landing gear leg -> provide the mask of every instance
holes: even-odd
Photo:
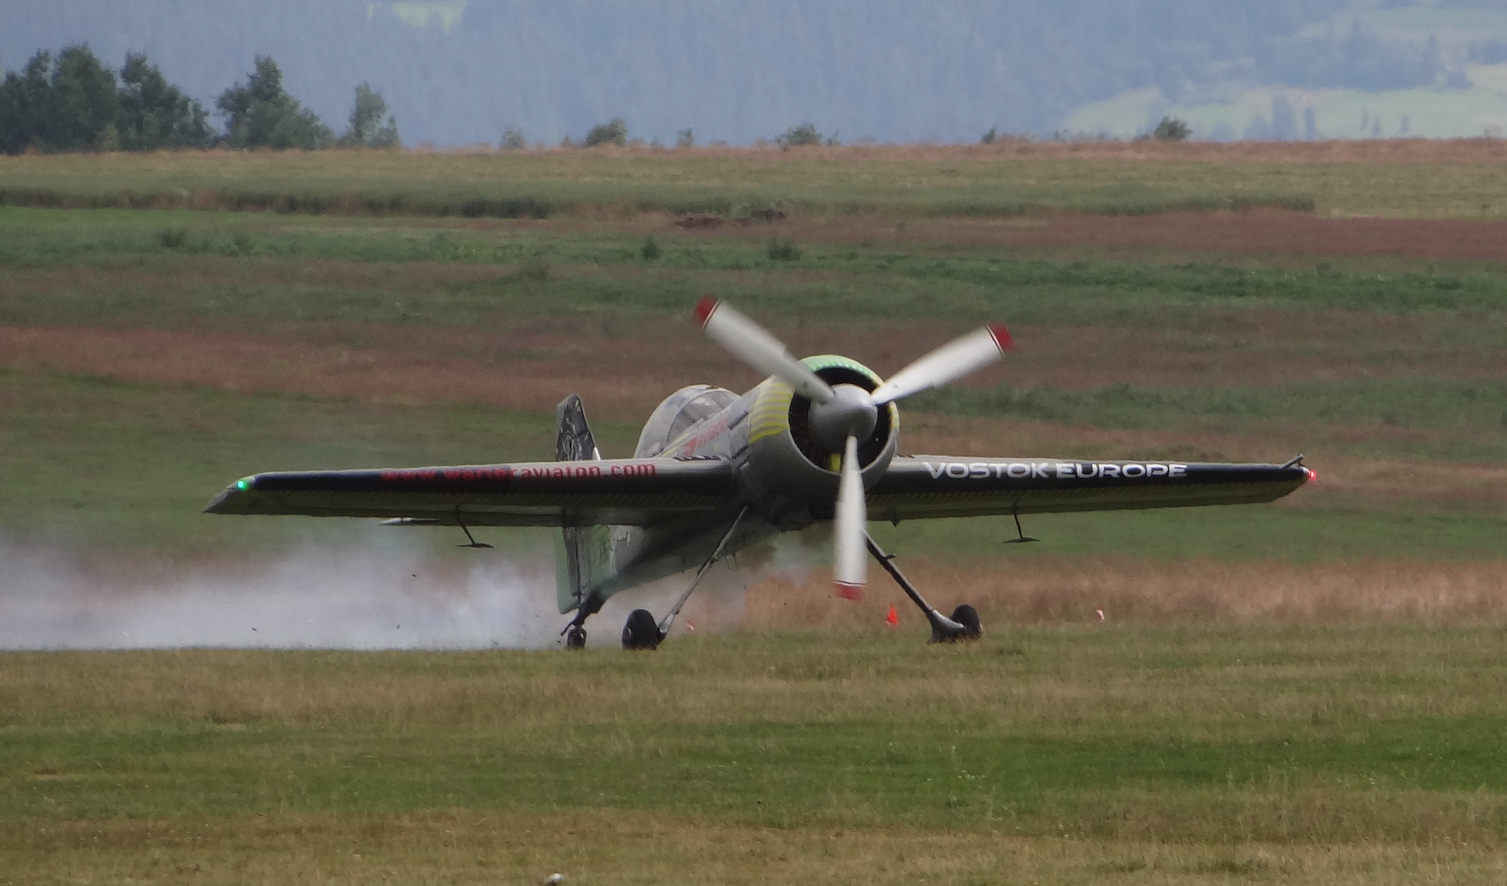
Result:
[[[565,639],[565,649],[585,649],[587,633],[584,627],[585,620],[600,610],[603,601],[598,600],[594,597],[588,597],[578,608],[575,616],[561,632]]]
[[[954,610],[950,618],[942,615],[928,603],[893,563],[894,556],[887,554],[865,533],[866,544],[870,553],[890,575],[926,617],[933,631],[928,643],[947,643],[976,640],[982,636],[982,629],[975,609],[968,604],[961,605]]]
[[[651,613],[642,609],[635,610],[630,614],[622,633],[622,644],[625,649],[636,650],[654,650],[665,639],[678,614],[711,566],[720,559],[724,550],[750,509],[749,505],[744,505],[723,535],[711,554],[698,570],[690,583],[664,618],[656,624]]]

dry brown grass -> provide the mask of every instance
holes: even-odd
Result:
[[[1507,857],[1493,847],[1441,841],[1430,846],[1377,843],[1327,845],[1244,842],[1210,845],[1128,839],[1030,838],[990,832],[961,833],[911,828],[774,828],[673,817],[654,812],[606,810],[531,814],[438,810],[388,816],[293,814],[214,820],[138,820],[29,822],[7,828],[0,840],[1,876],[18,883],[157,882],[208,884],[538,884],[554,873],[564,873],[567,883],[620,884],[687,882],[718,884],[811,883],[1067,883],[1139,881],[1173,884],[1251,881],[1302,884],[1495,884],[1507,879]]]
[[[1101,624],[1097,610],[1105,612],[1103,624],[1209,622],[1337,623],[1342,622],[1507,623],[1507,560],[1461,563],[1393,561],[1311,564],[1222,562],[1207,560],[1161,562],[1127,558],[1086,561],[1033,556],[1004,563],[912,559],[900,562],[905,574],[944,612],[964,601],[975,606],[995,630],[1006,633],[1015,624],[1058,623]],[[749,592],[741,626],[752,629],[798,626],[883,625],[888,606],[895,605],[903,624],[919,624],[921,616],[885,575],[874,574],[864,599],[856,603],[835,597],[825,570],[818,569],[802,579],[776,578],[755,585]]]
[[[618,420],[641,421],[661,398],[685,383],[712,382],[742,390],[760,378],[686,327],[667,335],[661,323],[610,317],[597,322],[567,317],[516,317],[482,328],[318,322],[296,324],[236,319],[234,329],[176,328],[0,327],[0,365],[172,384],[192,384],[247,391],[278,391],[418,402],[471,402],[548,412],[564,394],[577,389],[593,412]],[[1456,378],[1497,378],[1505,368],[1499,350],[1452,336],[1457,321],[1436,318],[1346,314],[1341,312],[1209,311],[1200,330],[1016,325],[1011,330],[1019,346],[1004,363],[962,381],[968,387],[989,387],[1006,380],[1018,387],[1048,386],[1060,390],[1085,390],[1120,383],[1151,387],[1274,385],[1422,375]],[[797,353],[845,353],[887,374],[962,331],[955,323],[882,321],[855,326],[807,326],[777,330]],[[43,297],[52,284],[37,276],[15,283]],[[346,277],[340,285],[361,286],[363,281]]]
[[[0,159],[0,184],[51,193],[65,204],[92,205],[104,195],[130,192],[132,205],[200,208],[239,203],[248,191],[319,204],[320,211],[365,212],[364,194],[408,194],[407,212],[455,211],[472,194],[509,196],[523,193],[582,216],[628,214],[643,205],[704,201],[708,194],[838,207],[854,204],[923,215],[949,212],[960,195],[981,194],[1003,213],[1018,205],[1125,211],[1146,196],[1154,209],[1164,197],[1195,197],[1194,206],[1239,193],[1313,197],[1323,214],[1474,218],[1503,216],[1500,183],[1507,168],[1507,141],[1489,139],[1443,141],[1419,140],[1260,144],[1047,142],[1008,140],[992,145],[853,146],[782,151],[766,148],[708,148],[677,152],[644,148],[494,152],[179,152],[144,155],[42,155]]]

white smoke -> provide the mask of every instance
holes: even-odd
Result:
[[[175,564],[168,561],[82,559],[56,547],[0,541],[0,650],[214,648],[325,649],[538,649],[562,646],[561,632],[570,617],[556,611],[553,553],[523,554],[484,550],[442,558],[391,529],[375,535],[356,533],[345,541],[222,562]],[[674,632],[734,629],[741,618],[748,587],[772,573],[798,575],[810,567],[814,548],[804,534],[748,549],[720,562],[707,574],[676,622]],[[587,624],[590,647],[616,647],[627,613],[642,606],[662,619],[693,575],[689,572],[615,595]]]
[[[553,558],[522,558],[483,550],[469,562],[434,557],[397,539],[392,542],[305,549],[228,564],[209,563],[172,568],[150,563],[120,569],[74,559],[59,551],[0,542],[0,649],[119,649],[191,647],[257,648],[406,649],[543,648],[552,644],[564,620],[554,609]]]

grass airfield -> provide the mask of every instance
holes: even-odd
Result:
[[[912,635],[849,628],[750,632],[683,638],[654,655],[518,653],[167,652],[10,654],[4,658],[6,771],[0,856],[12,881],[534,883],[557,871],[588,883],[747,882],[809,878],[824,882],[1094,882],[1128,877],[1159,882],[1491,881],[1502,876],[1504,667],[1500,627],[1114,625],[1001,628],[975,647],[926,648]]]
[[[693,598],[692,621],[657,653],[195,650],[0,652],[0,883],[536,883],[559,871],[575,882],[1501,882],[1507,874],[1507,718],[1502,651],[1507,648],[1507,235],[1492,197],[1504,163],[1496,143],[1385,143],[1306,146],[1115,145],[466,155],[367,154],[0,158],[0,553],[0,618],[15,623],[26,587],[15,564],[55,563],[99,616],[189,575],[235,573],[312,548],[355,560],[392,535],[308,521],[208,518],[197,510],[232,479],[257,470],[547,459],[557,400],[580,391],[605,455],[625,455],[658,399],[685,382],[752,385],[752,375],[698,336],[688,309],[707,290],[743,306],[803,353],[848,353],[885,373],[988,318],[1008,321],[1019,346],[1006,362],[955,390],[905,404],[903,451],[1278,461],[1304,450],[1320,481],[1272,507],[1032,517],[1025,529],[1044,543],[1006,547],[1008,519],[873,527],[937,604],[976,603],[989,633],[970,648],[925,647],[920,619],[878,574],[859,605],[833,599],[820,567],[764,573],[750,556],[737,606]],[[496,552],[455,551],[446,533],[404,535],[418,579],[547,555],[548,532],[490,532]],[[722,227],[682,230],[679,212],[723,215]],[[771,226],[734,220],[766,206],[789,213]],[[621,627],[603,616],[589,624],[599,640]],[[882,624],[889,603],[902,603],[898,631]]]

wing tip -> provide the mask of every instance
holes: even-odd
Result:
[[[1006,326],[1001,323],[990,323],[987,328],[995,344],[1002,353],[1009,350],[1013,349],[1014,345],[1013,340]]]

